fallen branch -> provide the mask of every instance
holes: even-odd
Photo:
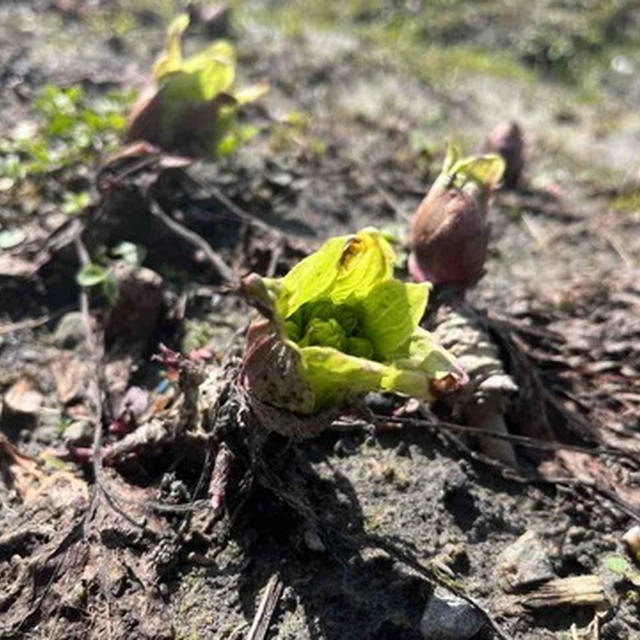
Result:
[[[7,335],[22,330],[36,328],[45,324],[50,320],[50,315],[45,315],[37,318],[31,318],[12,323],[6,325],[0,326],[0,335]]]
[[[210,245],[207,241],[194,231],[190,229],[167,214],[153,198],[148,197],[147,202],[150,212],[175,234],[193,246],[202,251],[220,277],[228,284],[233,287],[237,287],[239,283],[238,277],[233,270]]]
[[[283,585],[278,575],[274,573],[268,581],[259,606],[250,629],[247,636],[247,640],[265,640],[271,619],[276,608],[283,591]]]
[[[280,230],[268,224],[262,220],[243,210],[224,195],[221,191],[209,184],[206,191],[217,200],[235,216],[247,224],[271,234],[281,239],[285,236]]]
[[[383,416],[379,415],[375,417],[383,427],[387,423],[395,423],[399,425],[403,425],[420,427],[443,428],[500,440],[510,441],[519,445],[541,450],[566,450],[579,452],[595,456],[604,455],[627,459],[637,464],[637,460],[627,451],[618,448],[597,446],[592,448],[555,441],[547,441],[537,438],[506,433],[500,433],[476,427],[458,424],[440,420],[430,420],[418,418],[399,416]]]

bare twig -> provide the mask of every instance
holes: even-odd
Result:
[[[611,501],[622,511],[636,520],[640,522],[640,510],[597,481],[584,478],[564,477],[548,477],[526,473],[522,473],[517,469],[470,449],[449,432],[448,435],[451,439],[471,457],[484,464],[498,469],[503,477],[523,483],[540,483],[566,486],[573,489],[580,488],[601,496]],[[376,416],[384,421],[436,429],[443,427],[451,431],[457,430],[462,432],[481,433],[485,437],[510,440],[519,444],[540,449],[556,450],[561,449],[575,451],[592,455],[599,455],[604,454],[634,460],[633,456],[623,450],[605,447],[588,448],[556,442],[549,442],[529,437],[489,432],[479,429],[442,421],[432,421],[416,418],[385,416]]]
[[[270,225],[246,211],[242,209],[228,198],[219,190],[211,185],[207,185],[207,191],[236,217],[249,225],[257,228],[274,235],[279,238],[283,237],[283,233],[278,229]]]
[[[6,325],[0,326],[0,335],[5,335],[22,330],[35,328],[41,326],[50,320],[50,316],[46,315],[36,318],[31,318],[12,323]]]
[[[248,622],[243,621],[237,625],[231,632],[229,636],[228,640],[235,640],[240,637],[240,633],[248,626]]]
[[[268,631],[270,622],[283,590],[283,585],[278,575],[274,573],[267,583],[259,606],[250,629],[247,636],[247,640],[264,640]]]
[[[532,437],[489,431],[485,429],[438,420],[429,420],[418,418],[399,416],[379,416],[375,417],[382,423],[395,423],[399,425],[416,426],[426,426],[434,428],[444,428],[500,440],[510,441],[520,445],[541,450],[569,450],[596,456],[603,455],[633,459],[629,452],[622,449],[610,447],[595,447],[591,448],[554,441],[548,441]]]
[[[57,309],[49,314],[42,315],[36,318],[29,318],[5,325],[0,326],[0,335],[4,335],[23,330],[36,328],[60,317],[70,311],[76,309],[75,305],[67,305]]]
[[[538,327],[518,320],[512,317],[506,316],[495,311],[489,311],[487,314],[489,321],[497,323],[505,328],[516,332],[534,336],[539,338],[551,340],[553,342],[563,342],[564,338],[560,333],[542,327]]]
[[[612,233],[605,233],[604,237],[609,243],[621,260],[626,267],[630,268],[634,266],[634,261],[632,257],[626,250],[622,245],[621,241],[617,236]]]
[[[167,228],[193,246],[201,250],[218,273],[222,279],[235,288],[240,283],[237,276],[234,271],[220,256],[211,246],[207,241],[194,231],[190,229],[167,214],[153,198],[147,198],[149,208],[150,212],[160,220]]]
[[[375,176],[372,171],[372,176],[374,180],[374,188],[381,197],[387,206],[395,215],[399,221],[408,221],[410,217],[409,213],[405,210],[394,196],[376,180]]]
[[[266,273],[266,276],[270,278],[276,276],[277,266],[279,261],[283,254],[284,250],[284,238],[275,238],[275,245],[272,250],[269,262]]]
[[[101,457],[104,409],[102,395],[102,390],[104,386],[104,370],[102,354],[104,346],[94,330],[92,324],[89,306],[89,299],[85,288],[80,288],[80,307],[83,318],[87,345],[92,363],[91,371],[93,378],[89,386],[94,415],[94,427],[92,457],[93,468],[96,485],[96,489],[92,503],[86,514],[85,523],[85,531],[96,510],[100,495],[104,495],[107,502],[117,513],[134,526],[146,530],[146,522],[137,520],[128,514],[120,507],[116,498],[107,485],[102,472],[102,461]],[[80,237],[76,236],[75,241],[76,249],[80,263],[84,266],[90,263],[90,256]]]
[[[522,603],[528,608],[546,608],[553,606],[572,604],[578,606],[590,606],[596,609],[611,606],[604,589],[602,578],[596,575],[581,575],[550,580],[533,591],[522,596]]]

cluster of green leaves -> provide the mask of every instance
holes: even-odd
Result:
[[[621,578],[629,583],[635,588],[631,589],[627,592],[627,597],[634,602],[640,602],[640,570],[630,564],[627,559],[620,555],[611,555],[606,560],[606,567]]]
[[[462,190],[466,185],[474,183],[482,187],[494,188],[502,179],[505,167],[505,160],[497,154],[488,154],[461,158],[459,149],[455,146],[449,146],[438,181],[439,180],[446,182],[448,186],[454,186]]]
[[[325,297],[306,303],[285,321],[285,335],[302,347],[311,346],[329,346],[351,355],[367,358],[374,358],[374,350],[371,341],[364,332],[357,306],[351,302],[336,304],[329,298]]]
[[[0,178],[17,183],[29,176],[36,176],[83,163],[92,163],[100,154],[114,150],[118,145],[120,136],[125,124],[125,113],[133,97],[132,91],[113,91],[91,100],[80,86],[64,88],[48,85],[39,91],[33,104],[35,120],[18,126],[14,131],[12,137],[0,143]],[[68,210],[74,213],[79,203],[70,198]]]
[[[162,139],[170,141],[182,121],[195,113],[194,108],[203,107],[216,101],[216,112],[202,133],[207,140],[209,152],[215,157],[230,154],[241,144],[257,133],[256,127],[248,125],[240,126],[237,121],[238,110],[244,105],[256,100],[269,90],[264,84],[240,88],[235,87],[236,71],[236,53],[232,44],[224,40],[218,40],[202,51],[189,57],[182,57],[181,37],[190,23],[187,14],[181,14],[168,27],[165,51],[154,67],[154,74],[162,100],[162,110],[160,126]]]
[[[296,410],[301,413],[311,413],[341,403],[346,397],[377,390],[402,393],[426,400],[432,399],[434,382],[446,377],[455,385],[464,380],[464,374],[457,366],[453,357],[435,342],[429,333],[418,326],[427,305],[429,285],[401,282],[393,277],[395,255],[390,245],[377,229],[369,228],[354,235],[331,238],[316,252],[299,263],[283,279],[260,279],[266,293],[261,301],[271,307],[271,319],[285,342],[299,356],[299,376],[311,385],[313,392]]]

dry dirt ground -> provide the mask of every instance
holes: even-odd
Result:
[[[507,639],[640,639],[638,569],[623,578],[607,566],[608,557],[627,554],[621,535],[640,519],[640,396],[636,385],[640,371],[640,110],[640,11],[634,2],[439,2],[366,0],[232,3],[227,17],[204,20],[194,2],[187,44],[195,49],[221,32],[236,44],[242,79],[269,82],[270,92],[243,116],[259,130],[228,159],[165,171],[154,162],[126,169],[105,182],[97,167],[117,142],[117,121],[89,129],[104,149],[73,132],[62,145],[51,129],[41,134],[48,107],[37,107],[44,86],[83,89],[82,106],[71,109],[76,119],[115,92],[113,109],[123,111],[129,88],[141,86],[162,46],[165,26],[183,5],[164,1],[2,2],[0,13],[0,241],[0,638],[418,639],[424,607],[433,600],[433,578],[474,598]],[[519,471],[507,470],[476,453],[476,440],[443,425],[455,417],[436,407],[429,423],[377,432],[372,426],[332,432],[294,444],[275,436],[254,443],[251,435],[232,436],[237,407],[230,402],[214,426],[188,396],[194,381],[167,375],[165,366],[150,361],[162,342],[212,367],[237,346],[250,309],[240,297],[227,293],[204,251],[160,222],[142,191],[211,246],[240,274],[274,268],[280,274],[327,237],[374,225],[397,236],[401,260],[408,221],[439,167],[448,140],[474,152],[494,125],[508,118],[520,121],[527,141],[527,163],[521,188],[496,194],[491,208],[492,240],[486,275],[468,297],[523,391],[506,414],[511,433],[537,441],[516,443]],[[125,240],[145,249],[143,284],[111,307],[99,289],[84,298],[95,321],[88,341],[79,315],[78,252],[72,238],[79,228],[94,261]],[[506,591],[503,552],[527,532],[535,532],[539,581],[597,575],[595,600],[546,602],[534,583]],[[107,430],[131,385],[151,391],[152,432],[118,458],[119,435]],[[207,428],[225,429],[241,469],[233,471],[224,516],[212,517],[207,489],[213,456]],[[105,423],[100,491],[89,456],[96,416]],[[250,629],[266,593],[274,595],[264,631]],[[488,620],[473,638],[500,637]],[[374,409],[387,413],[395,400],[380,397]],[[90,341],[105,329],[104,353]],[[40,147],[18,147],[29,134]]]

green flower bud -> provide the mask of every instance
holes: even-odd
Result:
[[[323,320],[319,318],[313,318],[308,324],[304,335],[299,342],[299,346],[320,346],[331,347],[339,350],[343,350],[346,338],[345,332],[336,319],[332,318],[328,320]]]
[[[354,337],[349,337],[346,339],[345,350],[348,354],[361,358],[372,359],[374,355],[374,350],[370,341],[366,338]]]

